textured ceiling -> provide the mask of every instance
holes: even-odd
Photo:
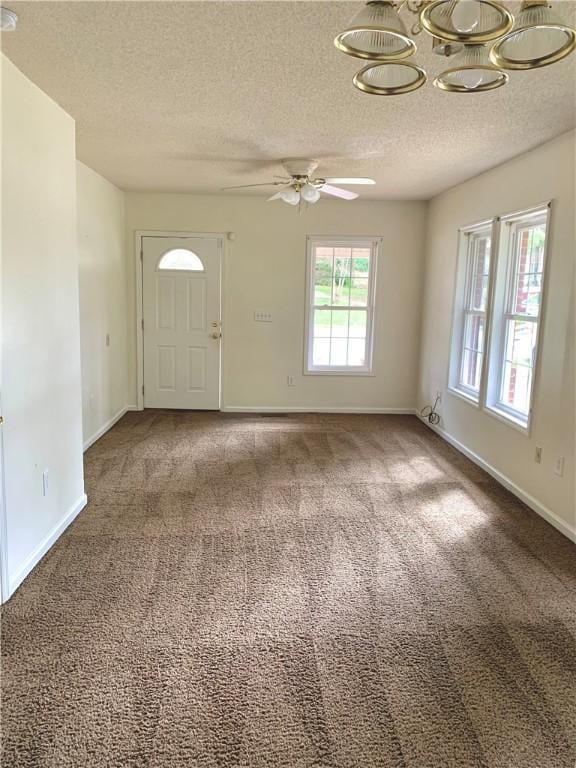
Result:
[[[284,157],[318,157],[324,175],[371,175],[377,180],[377,186],[360,190],[363,197],[425,199],[574,127],[575,119],[576,54],[556,65],[527,73],[511,73],[510,85],[491,93],[469,95],[440,92],[429,83],[414,94],[389,98],[358,93],[350,81],[361,63],[336,51],[332,41],[359,6],[357,2],[130,2],[6,2],[20,15],[17,32],[3,35],[3,51],[26,74],[77,120],[77,157],[123,189],[217,193],[223,186],[264,181],[281,170],[278,160]],[[418,60],[434,77],[445,62],[430,52],[430,37],[420,34]],[[575,2],[561,1],[559,10],[574,23],[576,16]]]

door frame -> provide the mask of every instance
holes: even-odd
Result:
[[[221,339],[220,356],[219,387],[219,410],[222,410],[224,397],[223,372],[226,340],[225,325],[225,308],[223,300],[224,292],[223,288],[226,274],[225,263],[226,254],[225,243],[232,233],[222,232],[206,232],[151,230],[136,230],[134,244],[135,284],[136,325],[137,377],[136,410],[144,410],[144,397],[143,393],[144,379],[144,348],[143,325],[144,310],[143,303],[143,237],[172,238],[193,238],[216,239],[218,243],[218,250],[220,258],[220,289],[219,293],[221,321],[224,332]]]
[[[0,416],[2,420],[0,423],[0,604],[5,603],[11,595],[8,567],[7,514],[5,494],[4,455],[3,422],[1,402],[1,393],[0,395]]]

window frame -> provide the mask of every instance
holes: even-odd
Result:
[[[307,236],[307,241],[305,309],[304,350],[303,373],[308,376],[373,376],[373,358],[375,319],[375,303],[378,263],[380,257],[382,238],[366,236],[315,236]],[[352,247],[369,248],[371,252],[368,276],[368,302],[366,308],[366,360],[364,366],[313,366],[312,361],[314,324],[313,320],[315,307],[313,302],[315,291],[315,267],[314,254],[316,246],[331,247]],[[350,310],[355,307],[336,306],[331,305],[325,309]]]
[[[497,218],[489,218],[460,228],[458,234],[457,256],[455,286],[452,314],[452,328],[450,342],[448,381],[447,390],[478,408],[482,401],[484,377],[487,355],[489,332],[492,287],[494,271],[495,249],[497,242]],[[469,297],[474,284],[471,279],[473,262],[470,245],[472,237],[489,229],[490,234],[490,258],[488,276],[487,294],[484,311],[469,307]],[[484,326],[479,388],[476,390],[461,382],[461,375],[464,358],[464,351],[466,327],[466,321],[469,316],[479,316],[484,318]],[[474,253],[474,260],[478,254]]]
[[[453,323],[450,343],[447,391],[529,437],[534,407],[534,395],[538,385],[547,299],[548,269],[553,201],[549,200],[531,207],[502,215],[459,229],[459,235],[453,310]],[[466,268],[468,260],[468,246],[464,251],[462,241],[463,234],[491,223],[492,228],[491,258],[484,338],[484,353],[480,379],[479,396],[476,400],[454,385],[456,364],[460,365],[461,343],[455,356],[456,341],[462,330],[462,309]],[[514,280],[517,273],[518,251],[516,247],[511,248],[511,225],[524,223],[529,219],[543,217],[545,224],[545,238],[543,252],[539,309],[537,316],[509,311],[514,290]],[[536,339],[534,345],[532,371],[528,401],[529,405],[527,416],[501,402],[501,396],[505,366],[504,359],[508,321],[518,319],[536,323]]]
[[[483,408],[487,413],[529,435],[532,421],[534,398],[538,378],[545,307],[552,205],[551,201],[530,208],[501,216],[498,249],[497,267],[493,276],[494,284],[491,311],[491,322],[487,360],[486,381]],[[528,393],[528,414],[521,412],[501,400],[504,383],[506,346],[509,321],[532,322],[537,326],[532,358],[530,387]],[[520,253],[517,243],[517,226],[531,221],[542,219],[545,227],[545,238],[543,250],[539,310],[537,315],[514,312],[515,285]]]

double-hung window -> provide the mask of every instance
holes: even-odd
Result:
[[[549,211],[548,207],[527,213],[503,217],[500,223],[500,250],[493,306],[490,365],[488,374],[487,407],[498,414],[509,418],[521,426],[527,426],[530,415],[541,311],[545,260],[545,250]]]
[[[310,373],[369,374],[372,369],[372,356],[374,301],[377,258],[380,240],[371,238],[323,238],[309,237],[308,242],[308,295],[305,372]]]
[[[455,305],[453,339],[453,351],[450,374],[450,388],[475,402],[479,401],[487,322],[487,311],[490,281],[492,230],[492,222],[476,225],[461,231],[460,242],[460,251],[457,280],[457,300]]]
[[[531,412],[542,305],[549,206],[544,206],[479,224],[462,231],[456,289],[449,381],[450,389],[524,430],[528,430]]]

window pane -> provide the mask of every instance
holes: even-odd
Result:
[[[341,260],[347,262],[349,267],[350,260],[352,256],[352,248],[345,246],[343,247],[338,247],[334,248],[334,256],[336,261]]]
[[[188,249],[180,248],[176,248],[168,251],[163,255],[158,264],[158,270],[171,270],[194,271],[204,271],[204,267],[202,262],[198,255]]]
[[[352,270],[352,275],[358,277],[368,277],[369,273],[369,259],[370,253],[369,249],[353,249]]]
[[[490,259],[490,237],[482,236],[484,237],[476,237],[474,241],[474,255],[471,266],[472,267],[471,284],[469,302],[469,307],[475,309],[484,310],[486,306],[488,294]]]
[[[508,320],[507,324],[506,345],[506,350],[505,359],[515,364],[519,364],[532,366],[532,362],[535,348],[536,336],[536,323],[529,321]]]
[[[367,327],[367,310],[352,310],[349,314],[349,336],[353,338],[365,338]]]
[[[314,304],[317,306],[330,306],[332,301],[331,294],[331,278],[328,278],[327,283],[324,277],[320,280],[316,280],[314,292]]]
[[[461,383],[467,387],[479,392],[480,384],[480,380],[482,365],[482,353],[468,349],[464,349],[462,359]]]
[[[348,306],[349,304],[351,267],[352,263],[350,248],[335,248],[333,284],[333,304],[336,305]]]
[[[330,349],[330,365],[337,366],[345,366],[347,361],[347,346],[348,342],[347,339],[333,338],[332,337]]]
[[[535,317],[539,314],[545,239],[545,224],[538,224],[528,227],[518,228],[516,234],[516,241],[517,247],[515,280],[513,288],[512,312],[520,314],[528,314]]]
[[[482,352],[484,340],[484,317],[477,315],[467,315],[465,322],[464,341],[464,347],[474,351]]]
[[[332,301],[334,306],[344,306],[348,307],[350,303],[350,276],[341,276],[339,277],[335,275],[334,278],[332,296]]]
[[[501,396],[501,402],[526,415],[529,409],[529,398],[537,331],[536,322],[509,320],[506,325],[505,355]]]
[[[365,352],[366,344],[365,339],[350,338],[348,344],[348,365],[353,366],[361,366],[365,365]]]
[[[540,297],[541,293],[542,277],[541,273],[527,273],[518,276],[516,291],[514,312],[518,314],[527,314],[533,316],[538,316],[540,307]]]
[[[312,361],[314,366],[325,366],[329,365],[330,359],[330,339],[313,339],[313,350]]]
[[[317,305],[330,305],[332,301],[332,281],[333,259],[333,249],[325,247],[317,247],[315,250],[315,255],[314,292],[314,303]]]
[[[351,282],[350,301],[351,306],[368,306],[368,279],[353,277]]]
[[[331,337],[348,337],[348,326],[349,312],[346,310],[334,310],[332,313],[332,324]]]
[[[331,310],[317,310],[314,311],[314,337],[324,337],[326,338],[330,336],[331,318]]]
[[[525,366],[515,365],[507,361],[504,368],[502,402],[517,411],[527,416],[529,408],[529,396],[532,373],[532,368]]]
[[[331,272],[332,267],[333,251],[333,247],[320,246],[315,247],[315,253],[316,269],[323,269],[327,264]]]

